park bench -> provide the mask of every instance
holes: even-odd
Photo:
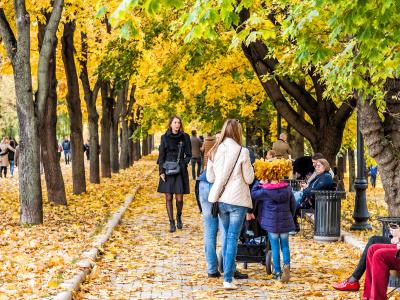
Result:
[[[340,236],[340,218],[341,210],[340,212],[341,205],[340,201],[343,197],[344,191],[342,191],[340,183],[334,183],[331,189],[325,191],[319,190],[313,191],[315,194],[315,209],[300,209],[300,235],[306,238],[312,238],[317,233],[321,241],[327,241],[334,240]]]

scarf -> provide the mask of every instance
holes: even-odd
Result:
[[[281,182],[277,184],[267,183],[266,183],[263,185],[259,184],[261,185],[258,186],[266,189],[274,189],[286,186],[289,184],[285,182]]]
[[[170,151],[179,151],[179,145],[181,141],[184,143],[184,132],[182,131],[180,131],[176,134],[172,133],[172,130],[167,130],[166,135],[167,149]]]

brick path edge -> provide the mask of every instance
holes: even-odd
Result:
[[[85,255],[86,260],[77,263],[81,266],[82,270],[77,273],[73,278],[59,285],[67,290],[59,293],[51,298],[55,300],[73,300],[73,295],[71,294],[78,292],[80,288],[80,285],[90,273],[91,269],[95,266],[95,262],[98,258],[99,250],[103,244],[107,242],[111,235],[115,227],[121,222],[122,218],[141,186],[140,183],[133,191],[133,192],[126,197],[124,206],[118,211],[114,213],[112,217],[106,225],[107,232],[103,234],[98,236],[96,240],[92,244],[93,248],[91,248]],[[153,168],[142,180],[146,180],[152,173],[156,169],[157,165],[156,164]]]

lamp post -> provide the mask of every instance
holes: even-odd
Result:
[[[368,183],[365,178],[364,165],[364,141],[360,129],[359,118],[359,114],[357,111],[357,177],[354,186],[356,191],[355,200],[355,204],[354,211],[352,216],[355,221],[351,226],[350,230],[372,230],[371,225],[367,222],[370,217],[367,206],[366,199],[366,190],[368,186]]]
[[[281,138],[280,137],[281,131],[281,116],[279,112],[277,110],[277,139]]]

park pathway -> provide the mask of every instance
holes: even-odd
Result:
[[[217,299],[221,298],[240,299],[360,299],[360,293],[338,293],[331,288],[331,284],[351,273],[360,255],[351,246],[342,243],[320,244],[296,236],[291,238],[292,276],[290,284],[283,284],[278,281],[269,280],[263,266],[259,264],[249,264],[248,270],[243,270],[241,264],[238,266],[240,270],[249,274],[250,279],[240,281],[240,288],[235,291],[226,291],[222,289],[222,279],[208,279],[203,247],[203,221],[198,209],[194,195],[185,196],[183,219],[184,228],[172,234],[167,231],[169,227],[167,220],[163,195],[157,193],[158,175],[157,169],[145,182],[141,182],[142,186],[125,215],[121,224],[116,228],[112,237],[103,249],[101,258],[89,278],[82,286],[82,291],[74,298],[79,299]]]

